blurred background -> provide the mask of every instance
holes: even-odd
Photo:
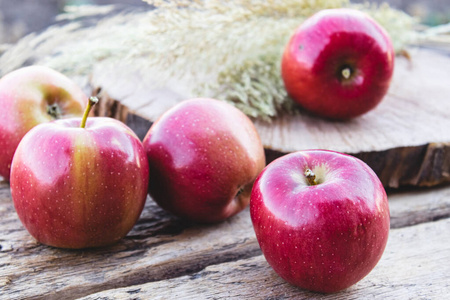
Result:
[[[14,43],[24,36],[32,32],[39,32],[54,22],[55,18],[59,13],[63,12],[65,7],[69,5],[84,5],[88,4],[100,5],[119,4],[123,6],[149,6],[140,0],[13,0],[0,0],[0,44],[10,44]],[[431,26],[450,22],[450,0],[397,0],[361,1],[355,0],[351,2],[357,3],[374,2],[376,3],[387,2],[393,7],[403,10],[411,15],[416,16],[425,24]]]
[[[0,0],[0,44],[9,43],[14,43],[22,37],[29,33],[42,30],[53,23],[57,15],[63,12],[65,7],[69,5],[104,5],[117,4],[131,6],[148,6],[148,4],[140,0],[13,0]]]

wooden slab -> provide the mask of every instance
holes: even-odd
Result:
[[[389,240],[384,254],[379,263],[371,273],[355,285],[339,293],[326,295],[309,292],[290,285],[281,279],[270,267],[262,255],[237,261],[211,266],[197,273],[168,280],[101,292],[82,298],[83,300],[106,299],[176,299],[192,299],[200,297],[204,299],[342,299],[446,299],[450,293],[450,288],[448,277],[450,270],[450,264],[446,263],[450,258],[450,244],[448,240],[448,233],[450,229],[450,219],[424,224],[417,226],[391,230]]]
[[[399,228],[427,222],[432,222],[450,217],[450,187],[443,187],[428,189],[415,189],[410,191],[404,192],[389,193],[388,197],[391,214],[391,228]]]
[[[268,162],[286,153],[304,149],[330,149],[355,155],[368,163],[377,173],[385,186],[391,187],[408,186],[434,186],[450,181],[450,84],[450,57],[448,51],[440,49],[410,48],[411,61],[403,57],[397,57],[393,81],[387,96],[376,109],[361,117],[347,122],[332,122],[301,112],[297,115],[283,115],[270,122],[254,121],[267,151]],[[195,89],[201,82],[173,78],[162,85],[154,87],[154,83],[160,76],[161,71],[149,68],[146,57],[135,57],[135,60],[119,59],[112,63],[101,60],[82,75],[72,77],[89,93],[95,93],[100,90],[104,97],[114,100],[126,108],[125,114],[106,114],[121,118],[143,137],[151,124],[165,111],[177,103],[191,97],[206,96],[196,94]],[[70,75],[71,49],[83,42],[87,46],[90,39],[100,39],[99,32],[107,31],[110,43],[114,38],[114,34],[127,28],[132,32],[147,25],[149,16],[148,9],[110,7],[95,7],[67,14],[58,24],[39,34],[27,36],[14,46],[9,48],[0,58],[0,75],[29,64],[51,64],[56,60],[67,60],[67,65],[59,63],[60,71]],[[95,58],[108,55],[108,43],[91,55]],[[119,39],[111,47],[122,43]],[[205,74],[205,80],[213,80]]]
[[[192,277],[203,276],[207,273],[197,273],[210,266],[228,262],[236,262],[240,264],[239,260],[261,255],[251,223],[248,209],[225,222],[216,225],[202,226],[181,221],[158,208],[152,200],[148,199],[141,218],[128,236],[117,244],[109,248],[75,251],[63,250],[45,246],[35,242],[22,226],[14,209],[8,185],[0,182],[0,299],[73,299],[101,291],[151,282],[155,282],[187,275]],[[393,228],[404,228],[413,224],[448,218],[450,214],[450,186],[434,190],[417,192],[397,193],[389,196]],[[267,287],[278,286],[279,282],[275,275],[260,284]],[[260,257],[254,271],[266,273],[269,271]],[[434,243],[434,234],[442,235],[431,227],[429,228],[430,244]],[[402,267],[395,267],[394,272],[408,272],[407,263]],[[404,243],[396,238],[400,233],[390,238],[390,244]],[[208,291],[208,286],[197,286],[197,292]],[[225,281],[229,280],[227,271],[220,276]],[[423,253],[419,250],[415,253],[421,258]],[[253,268],[254,263],[250,263],[246,268]],[[442,245],[436,244],[436,251]],[[408,229],[411,233],[417,229]]]
[[[306,115],[296,116],[284,116],[276,120],[271,124],[256,122],[264,141],[275,150],[287,152],[303,149],[318,148],[331,149],[348,153],[375,152],[402,147],[420,146],[432,142],[439,143],[450,142],[450,134],[446,132],[450,122],[450,71],[450,56],[440,54],[435,51],[417,48],[409,49],[411,57],[410,61],[403,57],[396,57],[395,71],[388,94],[374,110],[358,118],[345,122],[339,122],[329,121]]]
[[[384,186],[396,188],[403,186],[436,186],[450,181],[450,131],[445,129],[450,127],[450,55],[435,50],[411,48],[411,62],[402,56],[397,58],[393,81],[387,96],[376,109],[361,117],[345,122],[336,122],[318,118],[302,111],[297,115],[282,115],[274,119],[271,123],[255,120],[255,125],[266,148],[267,163],[289,152],[307,149],[328,149],[351,154],[365,161],[378,175]],[[153,121],[168,108],[185,99],[169,86],[162,90],[154,91],[142,81],[143,76],[136,76],[136,70],[118,72],[122,65],[97,68],[91,79],[91,84],[96,87],[100,87],[105,99],[114,100],[127,107],[130,113],[121,119],[143,137]],[[137,88],[130,84],[129,80],[135,83]],[[112,77],[108,74],[119,74]]]
[[[445,129],[450,127],[450,68],[450,56],[434,50],[415,48],[409,50],[411,57],[410,61],[403,57],[397,57],[393,80],[388,94],[377,108],[363,116],[346,122],[329,121],[312,116],[301,110],[300,115],[282,115],[271,122],[254,121],[265,146],[272,150],[284,153],[305,149],[330,149],[351,154],[369,152],[380,152],[391,149],[422,146],[431,143],[450,143],[450,133]],[[158,93],[148,87],[152,83],[143,81],[135,69],[128,70],[123,65],[98,67],[94,70],[91,83],[100,88],[112,98],[118,100],[133,112],[147,119],[151,122],[155,120],[170,107],[192,95],[181,96],[170,86],[165,86],[165,92],[158,89]]]

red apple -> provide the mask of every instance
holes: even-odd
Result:
[[[248,117],[236,108],[224,102],[211,99],[191,99],[180,103],[162,115],[160,119],[153,124],[143,141],[152,173],[150,177],[149,192],[155,201],[163,208],[180,217],[199,222],[216,222],[221,221],[237,213],[247,206],[254,180],[265,165],[265,158],[263,146],[253,124]]]
[[[389,207],[385,190],[375,173],[362,161],[349,155],[323,150],[309,150],[289,154],[274,161],[265,168],[256,181],[251,196],[250,207],[251,217],[258,242],[265,257],[273,269],[284,279],[290,283],[305,289],[326,293],[339,291],[353,285],[367,275],[375,266],[381,257],[387,242],[390,223]]]
[[[330,9],[318,12],[301,24],[292,37],[286,47],[282,59],[282,76],[287,91],[292,98],[304,108],[318,115],[333,119],[349,119],[363,114],[374,108],[382,100],[388,89],[393,72],[395,53],[390,39],[386,31],[370,17],[362,12],[350,9]]]
[[[13,159],[11,170],[11,193],[18,216],[30,234],[43,244],[64,248],[83,248],[109,245],[124,237],[131,229],[139,217],[144,205],[147,194],[149,170],[146,155],[142,144],[135,134],[125,124],[110,118],[90,118],[86,121],[89,105],[84,118],[74,118],[55,121],[38,125],[28,132],[19,144]]]
[[[41,66],[31,66],[16,70],[4,76],[0,81],[0,175],[9,181],[11,161],[17,146],[24,135],[32,128],[41,123],[50,121],[55,119],[73,117],[82,117],[88,98],[78,86],[68,78],[62,74],[49,68]]]

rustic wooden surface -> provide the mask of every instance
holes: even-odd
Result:
[[[308,148],[326,148],[350,153],[368,162],[375,170],[386,186],[434,186],[433,189],[402,189],[389,192],[392,229],[387,248],[378,266],[362,281],[343,292],[329,296],[307,292],[286,284],[271,269],[262,256],[253,231],[248,209],[223,223],[206,226],[185,222],[163,211],[149,198],[140,219],[128,236],[115,245],[106,248],[71,251],[48,247],[35,242],[22,226],[14,209],[8,184],[0,181],[0,299],[114,299],[231,298],[282,299],[290,298],[337,299],[443,299],[450,294],[449,272],[450,244],[447,239],[450,226],[450,186],[436,186],[450,181],[450,59],[449,52],[432,49],[411,49],[412,61],[398,58],[392,87],[386,99],[372,112],[356,120],[348,122],[331,122],[313,117],[303,113],[298,116],[283,116],[271,124],[255,122],[265,144],[269,161],[287,152]],[[73,78],[89,92],[100,95],[103,103],[96,110],[96,115],[106,115],[117,118],[129,124],[142,138],[150,125],[163,111],[192,94],[179,95],[168,86],[158,91],[148,90],[144,77],[135,69],[124,69],[124,65],[99,65],[87,76]],[[0,73],[4,74],[25,65],[44,64],[47,57],[58,54],[59,50],[89,37],[89,33],[116,22],[132,27],[146,12],[131,10],[117,18],[119,13],[108,7],[85,16],[79,15],[70,22],[65,21],[43,33],[26,37],[0,57]]]
[[[377,173],[386,187],[410,186],[434,186],[450,181],[450,129],[450,76],[450,51],[423,48],[409,48],[411,60],[397,56],[393,81],[387,96],[376,109],[361,117],[347,122],[333,122],[314,117],[304,112],[294,116],[284,115],[268,123],[256,120],[256,126],[267,151],[268,161],[286,153],[303,149],[330,149],[352,154],[366,161]],[[142,137],[152,122],[173,105],[188,98],[198,96],[193,91],[195,87],[178,80],[156,88],[152,85],[154,78],[158,78],[158,70],[149,70],[145,67],[140,67],[145,59],[135,61],[122,61],[113,63],[101,62],[86,75],[73,77],[89,94],[101,90],[101,95],[117,101],[126,109],[112,115],[126,121]],[[0,58],[0,76],[25,65],[46,63],[49,57],[54,57],[79,43],[88,40],[98,32],[119,25],[132,30],[147,18],[148,10],[132,8],[119,10],[112,7],[103,7],[67,16],[60,23],[39,34],[27,36],[5,52]],[[107,34],[115,34],[110,29]]]
[[[183,222],[158,208],[149,198],[140,220],[128,236],[117,244],[108,248],[74,251],[52,248],[35,242],[22,226],[15,212],[8,185],[1,182],[0,187],[0,299],[75,299],[87,295],[91,299],[151,299],[156,298],[169,299],[197,295],[201,298],[242,297],[254,294],[256,298],[277,299],[299,296],[324,297],[318,294],[308,293],[284,283],[270,268],[262,256],[253,231],[248,209],[223,223],[206,226]],[[448,234],[450,227],[450,186],[436,189],[389,193],[392,228],[387,249],[377,268],[362,281],[352,288],[331,297],[359,299],[366,299],[382,296],[386,299],[397,299],[400,295],[422,296],[427,299],[441,298],[449,292],[450,284],[448,280],[450,249]]]
[[[231,299],[376,299],[444,299],[450,295],[450,285],[448,277],[450,270],[450,264],[442,264],[450,258],[450,244],[448,240],[448,233],[450,229],[450,219],[390,231],[390,239],[384,254],[380,262],[370,274],[360,282],[344,291],[330,295],[321,295],[299,289],[284,282],[269,266],[262,255],[236,261],[210,266],[197,273],[159,282],[155,282],[102,292],[82,298],[86,300],[105,299],[124,299],[128,298],[141,299],[194,299],[200,295],[202,299],[216,299],[220,298]],[[418,250],[424,253],[418,255]]]

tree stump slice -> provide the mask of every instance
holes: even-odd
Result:
[[[450,182],[450,130],[450,85],[450,56],[442,53],[436,49],[410,48],[411,60],[397,56],[395,71],[390,90],[379,106],[372,111],[356,119],[340,122],[323,119],[300,110],[298,115],[281,115],[269,122],[253,120],[266,149],[267,163],[290,152],[308,149],[327,149],[346,153],[358,157],[372,167],[386,187],[397,188],[403,186],[434,186]],[[163,113],[175,104],[188,98],[199,96],[190,94],[183,97],[179,92],[179,86],[169,86],[156,90],[147,87],[148,83],[142,81],[143,76],[136,76],[136,72],[119,72],[120,66],[107,66],[95,70],[91,79],[91,85],[102,89],[111,98],[116,99],[129,108],[131,113],[148,121],[147,128]],[[133,88],[127,78],[136,84],[137,88]],[[130,127],[134,126],[133,122],[127,122]],[[108,74],[117,74],[114,78]]]
[[[450,54],[447,49],[423,48],[409,48],[411,60],[397,56],[393,80],[388,94],[378,107],[361,117],[345,122],[334,122],[315,117],[300,109],[298,115],[282,115],[269,122],[254,120],[266,150],[268,162],[284,154],[305,149],[328,149],[355,155],[372,167],[386,187],[417,186],[433,186],[450,182],[450,77]],[[103,109],[97,109],[97,114],[115,117],[127,123],[142,138],[152,123],[169,108],[188,98],[207,95],[198,95],[194,92],[196,84],[178,79],[169,80],[166,85],[155,88],[153,82],[158,76],[158,70],[149,69],[142,63],[146,58],[141,58],[133,63],[125,60],[113,64],[101,61],[88,71],[88,75],[72,76],[88,93],[93,94],[100,91],[100,96],[108,100]],[[14,46],[9,48],[0,58],[0,75],[29,64],[46,64],[49,58],[57,57],[65,50],[93,36],[95,32],[119,25],[131,31],[148,17],[148,9],[121,8],[113,7],[91,8],[87,11],[67,15],[60,22],[41,33],[27,36]]]
[[[347,153],[362,159],[377,173],[384,186],[394,188],[405,186],[434,186],[450,182],[450,131],[446,129],[450,127],[450,57],[433,50],[412,48],[410,61],[402,57],[398,57],[391,87],[386,97],[377,108],[363,116],[349,121],[341,122],[331,121],[319,118],[302,111],[297,115],[282,115],[274,119],[271,123],[255,120],[255,124],[266,150],[267,162],[291,152],[308,149],[327,149]],[[185,99],[169,87],[164,90],[145,90],[145,83],[137,84],[138,88],[134,92],[126,78],[111,78],[110,74],[119,74],[118,70],[114,71],[114,67],[110,67],[105,71],[95,71],[91,80],[92,86],[99,87],[111,98],[116,99],[129,108],[131,115],[139,119],[148,120],[146,128],[170,107]],[[132,120],[127,122],[132,129],[135,125]],[[140,82],[137,78],[131,76],[133,82]]]

